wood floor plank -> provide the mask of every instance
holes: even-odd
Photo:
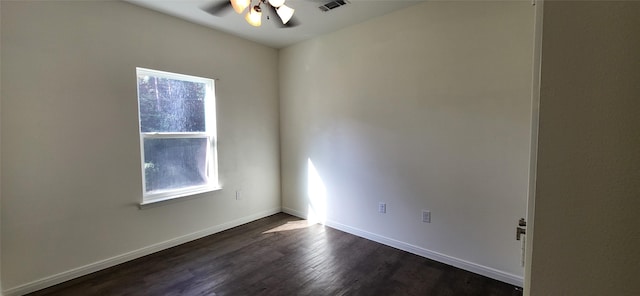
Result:
[[[134,260],[30,294],[34,296],[120,295],[205,295],[209,296],[244,295],[355,295],[503,296],[514,296],[522,294],[513,286],[402,251],[321,225],[306,225],[305,221],[287,214],[280,213],[271,216]]]

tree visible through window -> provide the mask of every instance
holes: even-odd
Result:
[[[142,203],[169,199],[209,191],[218,188],[215,145],[215,112],[214,81],[210,79],[139,68],[137,68],[137,79],[142,161],[144,198]]]

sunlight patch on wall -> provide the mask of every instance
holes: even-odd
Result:
[[[311,159],[308,159],[308,178],[307,182],[308,198],[308,205],[307,218],[310,223],[318,223],[325,224],[326,220],[326,188]]]

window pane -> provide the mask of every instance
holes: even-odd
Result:
[[[164,78],[150,75],[138,75],[138,91],[140,115],[141,132],[205,132],[205,115],[204,100],[206,92],[206,84],[197,82],[188,81]]]
[[[199,138],[159,139],[155,138],[153,139],[144,139],[144,163],[146,187],[147,192],[159,190],[177,189],[187,187],[207,184],[206,163],[207,138]]]

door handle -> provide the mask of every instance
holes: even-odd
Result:
[[[516,240],[521,240],[521,235],[527,234],[526,233],[526,232],[525,228],[521,227],[516,227]]]

